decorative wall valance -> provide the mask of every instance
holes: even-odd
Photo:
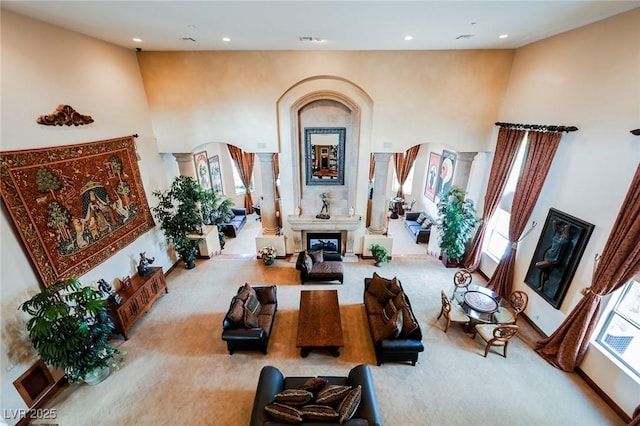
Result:
[[[42,149],[0,152],[0,194],[44,285],[48,286],[57,280],[69,277],[79,277],[104,261],[155,226],[147,201],[138,167],[133,137],[129,136],[117,139]]]
[[[94,122],[92,116],[79,114],[75,109],[68,105],[59,105],[56,110],[52,114],[40,116],[37,120],[38,124],[54,126],[55,125],[60,126],[65,125],[70,126],[72,125],[77,126],[87,124]]]
[[[517,129],[526,130],[545,131],[552,132],[573,132],[578,130],[578,128],[574,126],[547,125],[523,124],[505,123],[501,122],[496,122],[495,125],[500,127]]]

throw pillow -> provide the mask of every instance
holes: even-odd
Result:
[[[398,310],[390,319],[385,325],[383,332],[383,338],[389,339],[393,339],[397,338],[400,334],[402,330],[403,326],[403,310]]]
[[[422,222],[421,227],[423,229],[429,229],[431,227],[432,223],[430,220],[427,219]]]
[[[303,405],[310,401],[313,397],[312,393],[306,390],[298,389],[287,389],[275,395],[275,402],[281,403],[287,405]]]
[[[388,287],[388,288],[394,295],[395,296],[401,292],[403,291],[398,279],[395,276],[391,281]]]
[[[418,224],[422,224],[427,218],[423,213],[420,213],[416,221]]]
[[[323,251],[321,248],[320,250],[312,251],[308,251],[308,253],[311,257],[313,261],[314,265],[316,263],[323,262],[324,260],[324,256]]]
[[[253,313],[248,309],[245,308],[243,314],[243,320],[245,327],[252,328],[260,327],[259,326],[259,320],[258,315]]]
[[[235,214],[233,211],[230,211],[229,216],[229,221],[233,219],[233,217],[234,219],[236,215]]]
[[[338,406],[339,420],[341,424],[350,420],[356,412],[361,400],[362,390],[362,386],[358,385],[357,387],[351,390]]]
[[[398,310],[395,305],[393,301],[393,299],[389,299],[383,310],[382,315],[385,322],[385,323],[389,321],[393,316],[396,312]]]
[[[400,333],[400,337],[406,337],[410,336],[413,332],[419,328],[417,321],[410,308],[406,307],[402,308],[403,318],[403,322],[402,329]]]
[[[250,294],[246,301],[244,305],[245,309],[249,310],[252,314],[257,315],[259,314],[261,307],[261,305],[256,295]]]
[[[395,294],[387,288],[391,285],[391,280],[389,280],[380,276],[374,272],[373,276],[367,290],[369,292],[375,296],[381,305],[385,305],[387,301],[395,296]]]
[[[278,420],[289,423],[300,423],[303,421],[301,412],[295,408],[285,405],[278,403],[273,403],[265,406],[264,409],[269,415]]]
[[[323,378],[319,377],[315,377],[307,380],[298,388],[309,391],[315,393],[319,391],[324,388],[327,384],[327,380]]]
[[[395,306],[399,309],[406,307],[410,306],[409,305],[404,292],[403,293],[402,291],[397,294],[393,300]]]
[[[309,273],[312,271],[313,265],[313,261],[309,254],[307,253],[306,252],[304,257],[305,265],[306,268],[308,274]]]
[[[311,420],[318,421],[333,422],[337,421],[339,417],[339,413],[331,407],[325,405],[312,404],[304,406],[300,409],[302,416],[305,420]]]
[[[237,296],[237,298],[244,302],[246,301],[249,295],[250,294],[254,294],[252,295],[256,296],[255,290],[247,283],[245,283],[239,290]]]
[[[244,324],[244,302],[236,297],[233,300],[231,306],[227,315],[227,319],[232,322],[236,324]]]
[[[341,400],[346,396],[348,392],[352,389],[351,386],[341,385],[328,385],[317,394],[316,401],[317,404],[332,404]]]

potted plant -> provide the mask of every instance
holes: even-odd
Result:
[[[379,244],[372,244],[370,249],[373,256],[376,262],[375,265],[378,266],[382,266],[380,265],[388,261],[388,250],[383,246]]]
[[[267,265],[271,265],[275,262],[276,256],[276,252],[275,248],[270,245],[267,245],[259,250],[259,254],[262,259],[264,264]]]
[[[195,267],[195,260],[198,250],[199,240],[188,236],[202,233],[203,216],[202,211],[202,205],[206,198],[205,192],[198,182],[187,176],[179,176],[174,179],[169,190],[163,191],[154,191],[153,195],[159,199],[159,204],[151,209],[158,219],[168,241],[173,243],[180,259],[185,263],[185,269],[191,269]]]
[[[470,239],[473,232],[476,226],[480,221],[476,216],[476,212],[472,200],[467,199],[465,192],[454,186],[452,186],[449,191],[443,194],[437,204],[438,212],[438,219],[436,223],[436,227],[440,232],[440,245],[443,264],[448,267],[457,266],[465,254],[466,244]]]
[[[114,326],[100,292],[92,287],[82,285],[74,277],[64,280],[59,280],[22,304],[20,309],[33,317],[28,320],[26,327],[33,345],[41,359],[46,363],[63,369],[71,382],[83,380],[89,384],[97,384],[108,376],[110,371],[109,367],[117,367],[122,365],[124,353],[107,343]]]
[[[235,202],[230,197],[223,195],[216,195],[214,191],[208,190],[204,192],[202,204],[202,213],[205,225],[216,225],[218,228],[218,232],[221,248],[224,248],[225,242],[227,237],[222,230],[222,225],[229,222],[233,216],[232,208]]]

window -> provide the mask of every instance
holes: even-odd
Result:
[[[406,195],[410,195],[412,190],[414,173],[414,166],[412,166],[407,177],[403,186],[403,193]],[[395,192],[399,189],[399,183],[396,172],[394,166],[392,189],[392,191]]]
[[[235,163],[234,161],[231,162],[232,166],[232,169],[234,181],[235,193],[237,195],[243,194],[247,191],[241,179]],[[253,175],[249,186],[249,187],[252,192],[254,190],[253,181]]]
[[[519,148],[507,181],[499,207],[487,223],[486,236],[483,247],[483,251],[496,260],[500,260],[503,256],[508,245],[508,233],[514,192],[521,173],[527,142],[527,135]]]
[[[608,306],[614,306],[602,316],[603,325],[595,340],[607,353],[625,366],[640,379],[640,281],[631,280],[628,284],[615,292]]]

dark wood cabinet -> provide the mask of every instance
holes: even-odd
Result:
[[[161,267],[153,267],[153,273],[145,276],[136,275],[131,278],[131,286],[125,290],[117,293],[123,298],[119,305],[109,307],[109,311],[115,324],[114,334],[121,334],[126,341],[128,338],[128,331],[141,317],[144,314],[150,310],[153,304],[162,294],[162,292],[168,293],[165,276]]]

